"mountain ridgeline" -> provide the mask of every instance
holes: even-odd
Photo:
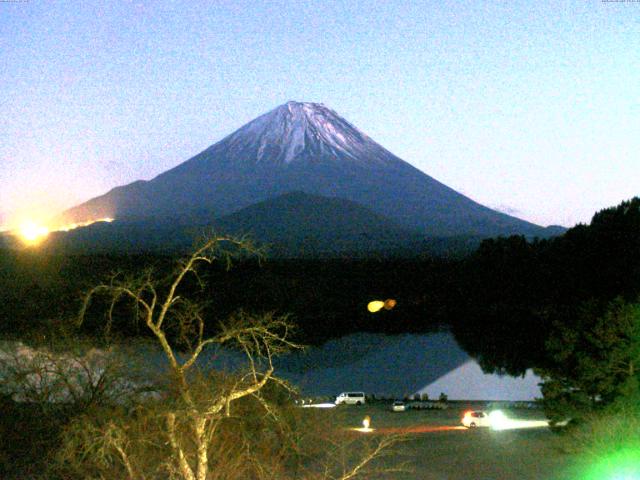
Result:
[[[285,244],[295,244],[302,236],[309,240],[311,236],[350,245],[357,239],[376,239],[363,245],[365,250],[416,246],[416,239],[451,237],[477,238],[516,234],[545,237],[554,232],[481,205],[437,181],[389,152],[332,110],[321,104],[289,102],[255,119],[194,157],[148,181],[139,181],[119,187],[63,213],[60,220],[64,224],[105,217],[116,217],[113,228],[120,222],[199,226],[215,224],[217,228],[231,223],[236,234],[238,224],[261,241],[281,238]],[[339,221],[304,214],[313,211],[341,211]]]

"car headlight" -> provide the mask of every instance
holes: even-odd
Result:
[[[508,419],[503,412],[499,410],[494,410],[489,415],[491,426],[491,428],[498,430],[505,428],[508,422]]]

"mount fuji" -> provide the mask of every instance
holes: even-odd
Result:
[[[208,224],[251,206],[292,192],[296,192],[355,203],[397,225],[403,231],[413,231],[424,237],[472,236],[481,237],[515,234],[531,236],[549,236],[544,228],[486,207],[453,190],[394,155],[329,108],[319,103],[288,102],[258,117],[192,158],[148,181],[138,181],[119,187],[62,213],[61,222],[71,223],[106,217],[128,222],[148,221]]]

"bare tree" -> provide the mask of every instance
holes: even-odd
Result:
[[[304,476],[309,480],[331,480],[380,479],[394,479],[401,473],[406,473],[411,471],[410,465],[404,460],[398,447],[407,440],[407,436],[400,433],[395,434],[385,434],[379,437],[369,438],[337,436],[324,442],[325,455],[318,457],[318,464],[309,469]]]
[[[110,283],[96,286],[85,297],[79,317],[80,325],[84,320],[90,303],[96,295],[106,295],[109,299],[106,329],[112,328],[114,308],[121,299],[127,299],[133,303],[137,315],[159,344],[169,365],[171,376],[175,382],[180,408],[165,412],[165,431],[172,454],[172,468],[184,480],[204,480],[208,478],[210,460],[208,447],[222,419],[232,416],[232,404],[250,395],[259,401],[268,413],[270,409],[259,393],[270,382],[289,388],[287,383],[274,376],[273,356],[300,346],[290,340],[290,326],[286,317],[267,314],[253,317],[242,312],[219,324],[219,332],[213,336],[205,337],[205,322],[202,305],[181,295],[181,287],[187,276],[192,274],[199,282],[198,269],[202,264],[210,264],[216,260],[229,261],[229,252],[221,253],[221,244],[226,244],[241,250],[251,248],[242,240],[226,237],[216,237],[207,240],[187,258],[179,264],[167,288],[163,291],[149,270],[137,278],[121,279],[114,277]],[[197,361],[206,347],[229,346],[243,351],[246,361],[246,371],[232,382],[228,382],[214,392],[202,396],[195,384]],[[110,425],[108,438],[111,446],[120,451],[119,455],[131,478],[142,477],[141,472],[136,472],[127,457],[114,425]],[[175,333],[176,340],[186,347],[186,355],[179,351],[168,335],[169,330]]]
[[[187,277],[202,283],[199,268],[219,260],[229,263],[231,253],[254,251],[245,241],[227,237],[215,237],[205,240],[191,255],[180,262],[168,281],[162,282],[148,269],[138,276],[126,278],[115,276],[108,282],[92,288],[85,297],[79,316],[79,324],[85,322],[92,300],[98,296],[107,298],[105,329],[114,328],[114,315],[123,299],[134,307],[134,318],[148,330],[166,358],[170,381],[165,384],[159,399],[127,405],[115,404],[100,413],[88,412],[67,428],[65,440],[58,456],[59,463],[79,477],[104,478],[125,477],[130,479],[173,478],[185,480],[284,479],[298,478],[348,480],[358,478],[373,478],[368,467],[399,439],[382,437],[372,442],[336,442],[327,425],[311,425],[309,412],[291,407],[285,408],[274,399],[294,392],[289,384],[275,375],[274,357],[300,346],[291,340],[291,325],[287,317],[268,313],[254,316],[242,311],[219,323],[215,334],[206,336],[206,312],[202,302],[188,298]],[[235,371],[213,368],[201,368],[200,357],[222,349],[240,352],[244,362]],[[387,472],[396,467],[385,467]]]

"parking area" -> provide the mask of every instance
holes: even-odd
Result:
[[[408,461],[412,468],[411,472],[394,474],[393,478],[404,480],[424,479],[429,480],[507,480],[511,479],[532,480],[563,480],[576,478],[569,472],[574,458],[561,452],[557,447],[557,436],[546,427],[543,413],[539,410],[519,410],[505,411],[505,415],[513,421],[514,428],[495,431],[490,428],[479,428],[469,429],[462,426],[461,420],[465,411],[477,405],[456,405],[444,410],[409,410],[402,412],[392,412],[391,403],[376,403],[359,406],[341,406],[321,413],[344,425],[345,429],[364,435],[374,435],[406,434],[407,440],[397,447],[396,455],[390,457],[387,461],[392,462],[394,458]],[[370,418],[370,429],[362,430],[362,422],[365,417]]]

